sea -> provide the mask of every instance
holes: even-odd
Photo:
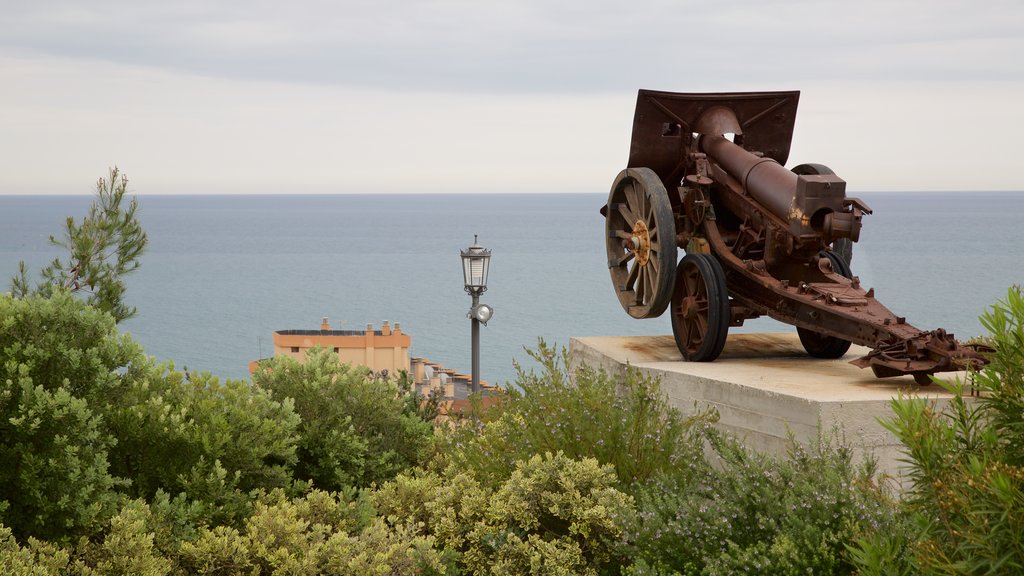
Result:
[[[498,385],[514,382],[517,362],[527,370],[535,366],[526,352],[540,341],[566,347],[573,336],[671,334],[669,316],[638,321],[625,314],[614,294],[606,263],[603,218],[598,214],[606,194],[235,195],[139,196],[139,218],[150,239],[139,269],[127,277],[127,300],[139,313],[120,325],[158,361],[172,360],[178,369],[206,371],[222,378],[248,379],[247,362],[273,354],[272,332],[284,329],[317,329],[325,316],[334,329],[363,330],[367,324],[396,323],[413,338],[411,353],[468,373],[471,355],[469,296],[464,292],[460,254],[478,236],[480,245],[492,251],[488,289],[480,300],[494,307],[494,316],[481,331],[481,378]],[[852,270],[883,304],[921,329],[944,328],[963,339],[986,333],[977,318],[1016,284],[1024,284],[1024,193],[948,192],[858,194],[875,212],[865,218],[860,242],[854,246]],[[87,196],[0,196],[0,293],[23,259],[34,271],[63,253],[48,242],[51,234],[61,235],[66,217],[82,218],[93,198]],[[756,319],[735,330],[748,332],[794,330],[769,319]]]

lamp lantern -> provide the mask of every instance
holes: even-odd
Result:
[[[476,235],[474,235],[474,244],[461,252],[463,268],[465,289],[466,293],[479,295],[486,291],[491,251],[480,246]]]
[[[487,281],[491,251],[479,245],[477,236],[475,234],[473,245],[461,251],[461,256],[463,267],[465,291],[472,296],[472,305],[467,315],[471,320],[472,364],[472,391],[475,395],[480,392],[480,323],[486,325],[488,321],[493,315],[493,307],[479,302],[479,296],[487,290]]]

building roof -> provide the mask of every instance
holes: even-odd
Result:
[[[310,336],[322,335],[327,336],[362,336],[366,334],[367,330],[319,330],[297,329],[291,329],[287,330],[276,330],[275,334],[287,335]],[[374,330],[373,333],[376,336],[383,336],[382,330]]]

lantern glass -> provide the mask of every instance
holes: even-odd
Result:
[[[482,248],[475,240],[473,245],[465,250],[461,251],[461,255],[463,266],[465,289],[470,292],[482,292],[486,290],[487,279],[489,270],[489,261],[491,254],[490,250]]]

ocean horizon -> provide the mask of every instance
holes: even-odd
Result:
[[[474,234],[493,252],[488,290],[480,300],[495,307],[495,316],[481,332],[482,378],[499,384],[514,380],[514,361],[530,365],[524,347],[535,347],[538,338],[563,346],[574,336],[672,334],[668,317],[634,321],[618,305],[605,264],[604,220],[598,213],[606,194],[522,194],[240,195],[139,195],[139,218],[151,241],[138,270],[127,277],[127,301],[138,308],[138,316],[121,324],[155,359],[173,359],[177,367],[209,372],[224,378],[247,378],[247,362],[271,354],[274,330],[315,328],[326,316],[334,329],[358,329],[397,321],[412,338],[412,353],[467,373],[470,366],[469,296],[463,291],[459,251],[472,243]],[[873,208],[854,251],[852,270],[882,303],[922,330],[943,327],[963,339],[984,334],[977,317],[1012,285],[1024,283],[1024,192],[902,192],[857,194]],[[0,196],[0,274],[6,284],[22,259],[35,271],[61,253],[47,239],[62,232],[65,218],[83,216],[93,196],[11,196]],[[794,330],[769,319],[757,319],[738,329],[745,332]]]

